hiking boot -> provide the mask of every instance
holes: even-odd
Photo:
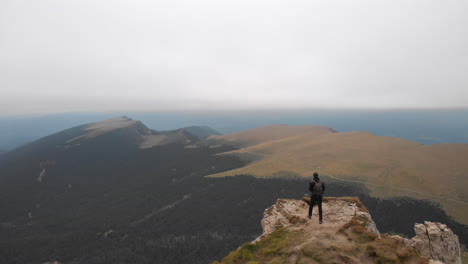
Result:
[[[310,219],[311,219],[311,215],[308,215],[307,218]]]
[[[323,220],[319,220],[319,224],[322,224],[323,222]]]

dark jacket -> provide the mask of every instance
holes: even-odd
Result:
[[[313,195],[323,195],[323,194],[325,191],[325,185],[323,181],[322,183],[319,179],[318,181],[309,182],[309,191],[311,191]],[[322,188],[322,192],[320,193],[314,193],[314,188],[316,183],[321,183]]]

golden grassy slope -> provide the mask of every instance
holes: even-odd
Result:
[[[464,224],[468,224],[468,148],[468,144],[446,144],[422,145],[418,143],[398,138],[376,136],[367,132],[357,132],[333,133],[331,129],[325,130],[321,129],[284,137],[279,139],[269,136],[267,129],[256,129],[264,132],[267,138],[275,138],[274,140],[262,141],[255,145],[249,137],[250,146],[224,154],[246,156],[253,160],[258,159],[245,167],[209,176],[217,177],[249,174],[261,177],[270,177],[282,171],[286,171],[304,176],[309,176],[315,171],[325,175],[331,175],[343,179],[364,181],[371,190],[373,195],[381,197],[408,195],[417,198],[431,199],[440,203],[448,213]],[[237,133],[235,140],[244,141]],[[440,197],[445,197],[463,202],[458,202]],[[244,133],[249,135],[248,130]]]
[[[226,135],[212,135],[208,137],[206,141],[212,143],[218,143],[234,145],[239,146],[249,146],[287,137],[313,132],[317,134],[322,134],[329,133],[333,131],[329,128],[321,126],[311,125],[290,126],[286,125],[271,125],[269,126],[261,127],[239,132],[234,133]]]

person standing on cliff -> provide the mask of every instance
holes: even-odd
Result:
[[[317,203],[319,211],[319,223],[321,224],[323,223],[322,210],[322,202],[323,194],[325,191],[325,185],[322,181],[321,183],[319,176],[317,172],[314,172],[313,177],[314,178],[313,182],[309,182],[309,191],[311,191],[312,192],[309,207],[308,218],[311,219],[312,215],[312,211],[315,204],[316,203]]]

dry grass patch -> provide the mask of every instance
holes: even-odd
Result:
[[[366,253],[358,257],[361,259],[367,259],[372,261],[372,263],[385,264],[427,264],[428,262],[427,258],[422,257],[412,248],[400,241],[387,235],[383,235],[380,237],[368,231],[365,227],[365,222],[368,221],[367,218],[360,216],[355,216],[352,220],[339,229],[337,233],[344,235],[350,241],[354,242],[360,250]]]
[[[387,263],[392,264],[404,263],[415,264],[427,264],[428,260],[418,255],[415,250],[403,244],[402,242],[388,236],[383,236],[380,238],[376,239],[370,243],[367,244],[366,249],[368,256],[372,258],[376,263],[383,264]]]
[[[256,243],[246,243],[238,249],[232,252],[220,262],[215,262],[212,264],[232,264],[275,263],[286,263],[287,258],[289,257],[288,250],[294,240],[294,234],[282,228],[278,228],[273,232],[266,236]]]

